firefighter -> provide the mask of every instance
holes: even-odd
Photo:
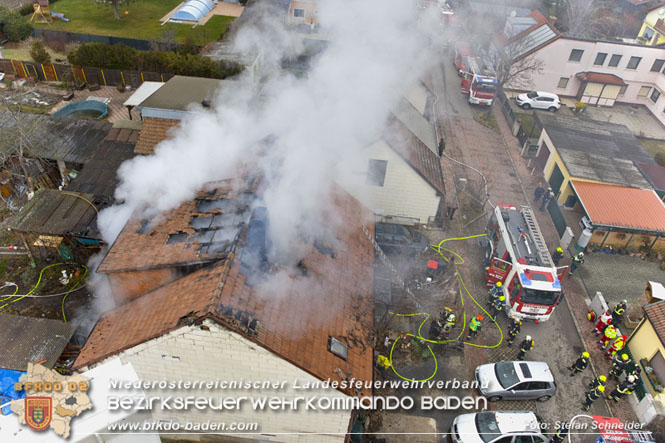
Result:
[[[505,296],[502,295],[495,299],[493,304],[492,307],[492,320],[496,322],[497,315],[502,311],[503,311],[505,304]]]
[[[607,326],[612,323],[612,316],[609,310],[600,315],[599,319],[595,326],[595,330],[591,331],[597,335],[601,335],[604,331]]]
[[[516,336],[520,333],[521,329],[522,322],[520,320],[513,318],[510,326],[508,331],[509,337],[507,341],[508,346],[512,346],[513,343]]]
[[[447,338],[447,337],[450,332],[455,326],[456,322],[456,318],[454,314],[455,313],[449,312],[444,319],[442,332],[444,337]]]
[[[390,368],[390,360],[386,357],[382,355],[379,354],[376,359],[375,366],[378,370],[382,377],[384,379],[388,378],[388,368]]]
[[[481,330],[483,317],[482,315],[478,315],[477,317],[471,319],[469,326],[469,331],[466,340],[470,340],[471,338],[476,336]]]
[[[583,352],[581,356],[568,368],[571,372],[570,376],[572,377],[576,375],[577,373],[581,372],[588,367],[589,363],[589,358],[590,356],[588,352]]]
[[[583,405],[582,411],[589,411],[590,407],[595,400],[601,397],[602,394],[605,390],[605,386],[601,385],[597,387],[589,390],[586,394],[586,399]]]
[[[563,443],[566,438],[568,435],[569,431],[569,427],[570,427],[568,423],[562,423],[561,425],[556,431],[552,438],[551,437],[550,443]]]
[[[615,325],[619,325],[625,312],[627,308],[627,300],[623,300],[617,304],[614,308],[613,312],[612,313],[612,323]]]
[[[625,353],[620,355],[617,353],[612,360],[612,366],[609,373],[612,376],[618,378],[623,372],[626,368],[631,362],[630,357]]]
[[[622,382],[610,393],[609,398],[615,401],[615,402],[619,402],[624,396],[632,394],[633,390],[636,386],[636,381],[635,376],[629,375],[627,379]]]
[[[599,386],[605,386],[606,384],[607,378],[605,375],[601,375],[598,377],[594,378],[594,380],[588,385],[589,389],[593,389]]]
[[[544,194],[542,198],[542,202],[540,207],[540,211],[544,211],[545,208],[550,201],[554,196],[554,194],[552,190],[552,188],[548,188],[546,192]]]
[[[527,335],[520,345],[520,349],[517,358],[517,360],[524,360],[526,353],[527,352],[533,349],[534,345],[534,341],[531,337]]]
[[[615,339],[617,337],[618,333],[617,329],[612,325],[608,325],[605,329],[600,341],[598,342],[601,346],[601,349],[605,349],[610,341]]]
[[[610,346],[606,354],[610,360],[612,359],[617,352],[622,350],[624,347],[626,342],[627,336],[623,335],[615,339],[613,343]]]
[[[502,291],[502,283],[503,282],[499,281],[494,284],[492,288],[490,288],[489,293],[488,305],[493,306],[497,298],[498,299],[500,295],[501,297]]]
[[[558,266],[560,261],[563,257],[564,256],[563,251],[561,247],[558,247],[554,253],[552,255],[553,262],[555,266]]]
[[[569,279],[570,278],[576,269],[583,264],[584,264],[584,253],[580,252],[572,258],[568,274]]]
[[[538,187],[535,189],[534,194],[534,202],[537,202],[542,197],[545,192],[545,190],[541,183],[539,183]]]

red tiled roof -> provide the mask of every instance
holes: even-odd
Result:
[[[665,190],[665,167],[656,164],[638,163],[637,164],[638,167],[642,172],[655,189],[660,191]]]
[[[659,18],[656,22],[654,26],[653,26],[655,30],[656,30],[662,34],[665,34],[665,21],[661,18]]]
[[[162,141],[168,138],[168,131],[179,124],[180,120],[147,117],[144,121],[143,125],[139,134],[138,141],[136,144],[134,152],[137,154],[152,155],[156,146]]]
[[[264,283],[254,281],[251,287],[245,281],[245,273],[249,272],[241,262],[242,247],[215,264],[140,296],[103,316],[96,326],[73,367],[78,368],[90,365],[179,327],[179,320],[185,316],[191,321],[208,317],[239,333],[306,371],[322,379],[339,379],[338,370],[358,380],[371,380],[373,373],[373,267],[374,249],[361,228],[372,215],[360,203],[341,189],[335,188],[329,211],[336,216],[324,217],[332,223],[321,227],[329,230],[336,243],[328,245],[334,254],[313,246],[303,253],[302,260],[307,269],[306,277],[297,269],[282,269],[278,276],[272,267]],[[116,254],[115,260],[135,261],[133,254],[139,253],[132,243],[136,226],[124,229],[109,253]],[[328,337],[334,337],[348,345],[348,357],[346,361],[328,351]],[[258,320],[257,334],[253,335],[236,318],[236,314]],[[161,216],[163,225],[174,223],[173,218],[188,218],[180,208]],[[153,255],[160,255],[163,248],[157,244],[144,244],[137,249],[148,248]],[[177,254],[168,255],[172,262],[179,260]],[[271,275],[280,281],[279,286],[270,280]],[[193,203],[184,203],[189,208]]]
[[[592,223],[594,224],[648,231],[653,231],[665,233],[665,205],[653,190],[642,189],[573,180],[572,184],[579,199]]]
[[[440,194],[444,194],[444,179],[439,157],[433,152],[395,116],[391,115],[389,119],[388,126],[386,132],[386,141],[390,147],[402,157]]]
[[[665,1],[661,1],[663,2],[660,2],[651,6],[651,7],[646,8],[646,12],[650,12],[651,11],[659,8],[665,6]],[[632,3],[636,4],[645,3],[643,2],[635,3],[635,2],[631,0]]]
[[[650,304],[643,307],[643,309],[648,319],[662,343],[665,343],[665,302],[658,302]]]
[[[576,77],[583,81],[605,84],[621,86],[625,86],[627,84],[621,78],[613,74],[600,73],[596,72],[580,72],[576,74]]]

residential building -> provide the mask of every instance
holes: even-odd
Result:
[[[302,259],[293,268],[268,257],[269,216],[257,201],[260,185],[256,179],[248,178],[211,183],[193,200],[152,220],[130,219],[97,270],[107,275],[119,306],[101,317],[75,362],[74,369],[92,368],[113,358],[132,364],[140,380],[237,381],[256,381],[276,383],[284,388],[248,389],[230,387],[213,390],[214,395],[256,397],[272,394],[291,399],[297,396],[347,397],[370,394],[372,390],[319,387],[298,392],[293,385],[328,380],[340,382],[349,379],[371,381],[373,377],[373,245],[367,237],[373,235],[372,216],[358,201],[339,188],[333,189],[327,222],[320,226],[321,236],[300,248]],[[343,441],[353,418],[352,411],[263,410],[249,407],[221,412],[225,422],[260,423],[266,433],[233,437],[285,441]],[[183,423],[188,420],[205,422],[210,419],[209,411],[192,409],[185,411],[152,410],[155,419]],[[211,396],[210,389],[168,390],[168,396],[191,395]]]
[[[627,348],[630,352],[637,366],[642,369],[644,392],[637,392],[635,396],[629,396],[629,400],[640,422],[651,425],[662,423],[665,418],[665,393],[664,389],[665,377],[665,301],[654,301],[652,297],[649,303],[643,307],[644,317],[631,335],[627,341]],[[657,288],[661,291],[660,297],[665,296],[662,285],[657,284]]]
[[[530,89],[555,93],[562,97],[570,97],[591,105],[612,106],[616,103],[640,104],[646,106],[661,123],[665,124],[665,100],[662,96],[665,89],[665,48],[615,41],[587,39],[565,36],[560,36],[549,41],[545,44],[516,58],[516,64],[523,58],[532,57],[540,60],[541,69],[530,73]],[[519,85],[508,83],[505,89],[522,89]]]
[[[665,201],[665,167],[656,164],[652,164],[638,163],[637,166],[656,192],[661,199],[661,200]]]
[[[289,25],[308,25],[313,29],[318,26],[318,0],[291,0],[288,11],[286,22]]]
[[[643,20],[642,26],[637,36],[637,41],[642,44],[653,46],[662,45],[665,41],[665,2],[661,2],[646,9],[647,14]]]
[[[557,197],[558,203],[569,208],[574,208],[577,202],[570,181],[601,183],[648,189],[652,188],[635,163],[655,164],[653,160],[631,132],[623,125],[552,113],[535,113],[535,119],[543,129],[538,142],[538,149],[535,160],[536,167],[541,170]]]

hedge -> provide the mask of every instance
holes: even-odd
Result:
[[[243,69],[241,65],[232,62],[226,63],[214,62],[210,58],[198,55],[158,51],[139,51],[122,44],[112,45],[101,43],[87,43],[80,46],[68,54],[68,60],[72,65],[112,69],[146,71],[222,79],[239,73]]]

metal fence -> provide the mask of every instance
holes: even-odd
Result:
[[[503,90],[499,89],[495,95],[500,105],[505,117],[507,120],[509,127],[512,127],[514,125],[516,118],[514,111],[510,105],[510,101]]]
[[[74,33],[65,31],[33,28],[33,37],[42,39],[48,42],[55,42],[66,43],[74,41],[84,43],[102,43],[110,45],[122,44],[135,49],[144,51],[157,49],[163,51],[174,51],[182,45],[175,43],[168,43],[120,37],[106,36],[91,34]]]
[[[561,209],[557,201],[557,197],[555,196],[550,200],[547,208],[549,213],[556,228],[560,239],[561,238],[566,229],[567,224],[565,218]]]
[[[34,62],[5,59],[0,59],[0,69],[7,74],[13,74],[18,78],[22,78],[43,81],[50,81],[59,82],[96,84],[102,86],[131,86],[135,88],[139,86],[145,81],[159,81],[164,82],[172,78],[173,74],[111,69],[103,69],[92,67],[79,67],[63,64],[41,64]]]

